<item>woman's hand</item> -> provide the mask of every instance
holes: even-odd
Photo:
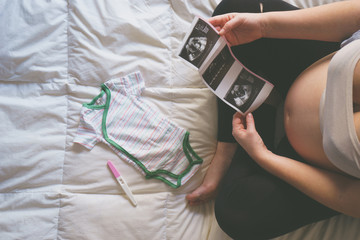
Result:
[[[220,15],[213,17],[208,20],[232,46],[251,42],[260,38],[300,39],[306,39],[336,42],[342,41],[349,37],[360,28],[360,0],[354,0],[352,1],[341,1],[322,5],[315,7],[307,8],[291,11],[279,11],[259,13],[232,13]]]
[[[228,14],[220,15],[213,17],[208,20],[219,32],[220,35],[224,36],[230,44],[232,46],[251,42],[262,37],[263,36],[262,31],[262,25],[260,20],[261,18],[260,14],[248,13],[230,13]]]
[[[269,152],[264,143],[262,139],[256,130],[253,115],[250,113],[243,117],[240,113],[236,113],[233,117],[233,135],[236,140],[246,151],[252,158],[256,161]]]

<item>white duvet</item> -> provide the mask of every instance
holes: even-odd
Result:
[[[197,72],[186,65],[176,55],[177,49],[194,16],[210,17],[219,0],[188,1],[184,0],[25,0],[2,0],[0,4],[0,159],[0,239],[165,239],[224,240],[229,239],[217,225],[214,215],[212,202],[192,208],[186,204],[185,195],[200,184],[215,150],[217,121],[214,95],[203,84]],[[143,96],[148,103],[172,121],[190,132],[190,143],[196,152],[204,161],[200,170],[183,186],[175,190],[158,180],[147,180],[138,171],[121,159],[104,144],[98,144],[90,151],[73,142],[79,122],[81,105],[98,95],[102,83],[111,78],[128,74],[139,70],[144,78],[146,87]],[[360,232],[357,227],[360,222],[348,217],[341,216],[301,229],[281,239],[340,239],[333,236],[348,236],[342,239],[354,239]],[[111,160],[121,172],[135,196],[139,206],[133,207],[106,166],[107,160]],[[294,4],[311,7],[312,1],[299,0]]]

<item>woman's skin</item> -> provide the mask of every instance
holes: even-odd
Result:
[[[233,135],[237,141],[261,167],[292,185],[312,198],[335,210],[351,216],[360,217],[360,180],[352,177],[338,169],[326,158],[322,145],[319,118],[319,108],[320,98],[326,84],[328,65],[333,53],[315,63],[303,72],[292,85],[285,100],[284,121],[286,133],[292,146],[309,164],[304,163],[274,154],[267,149],[256,130],[255,121],[251,114],[242,117],[239,113],[234,115],[233,124]],[[276,38],[309,39],[327,41],[341,41],[351,36],[351,34],[360,29],[360,0],[350,0],[324,5],[317,7],[286,12],[270,12],[258,14],[250,13],[231,13],[210,18],[209,22],[220,31],[220,35],[225,36],[231,46],[250,42],[263,37]],[[219,184],[229,166],[237,147],[237,143],[230,143],[218,142],[214,157],[202,184],[186,197],[190,205],[195,205],[214,197]],[[358,138],[360,138],[360,63],[355,67],[353,88],[354,120]],[[309,97],[309,84],[313,90]]]

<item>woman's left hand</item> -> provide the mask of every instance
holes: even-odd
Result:
[[[263,155],[268,152],[268,150],[262,140],[255,127],[255,122],[252,114],[248,113],[246,116],[242,116],[239,112],[233,115],[233,128],[232,133],[237,142],[242,146],[251,157],[255,160],[259,159]]]

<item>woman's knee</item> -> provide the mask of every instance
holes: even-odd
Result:
[[[214,11],[213,16],[234,12],[251,12],[256,13],[260,12],[260,1],[258,0],[222,0]]]
[[[220,227],[231,237],[235,239],[262,239],[264,236],[262,231],[259,232],[260,229],[263,230],[270,216],[268,216],[264,220],[264,214],[266,214],[266,201],[272,189],[262,189],[262,183],[257,180],[257,176],[249,176],[242,180],[224,187],[221,189],[215,202],[215,216]]]
[[[287,192],[287,186],[272,176],[264,173],[247,176],[241,179],[232,179],[233,182],[223,186],[219,193],[215,202],[215,215],[219,225],[229,236],[235,239],[269,239],[280,235],[291,229],[287,224],[287,220],[291,211],[287,212],[293,207],[291,203],[287,201],[284,191]]]
[[[247,211],[243,211],[237,212],[230,206],[226,202],[222,202],[217,200],[215,204],[215,216],[219,226],[224,232],[234,239],[240,240],[245,239],[243,240],[267,239],[266,235],[264,235],[264,227],[267,227],[263,225],[261,220],[264,216],[258,214],[255,208],[254,210],[254,214],[249,215]]]
[[[243,12],[256,13],[274,11],[296,10],[298,7],[292,5],[282,0],[222,0],[214,11],[213,16],[219,15],[232,12]]]

